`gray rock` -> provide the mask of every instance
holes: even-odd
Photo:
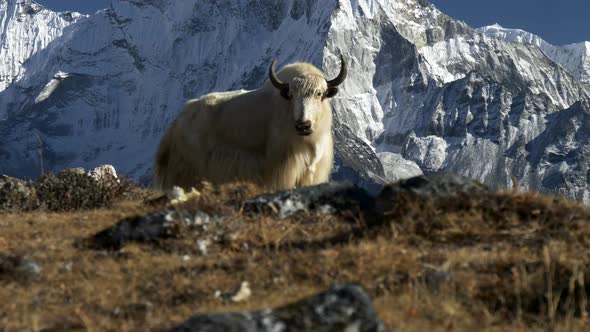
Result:
[[[126,218],[87,239],[89,246],[95,249],[99,249],[120,250],[126,243],[135,242],[141,242],[145,243],[154,242],[163,239],[177,236],[182,229],[189,228],[193,231],[206,231],[213,218],[204,212],[197,210],[165,210],[160,212],[152,213],[146,215]]]
[[[261,213],[274,215],[278,218],[285,218],[300,212],[332,214],[347,211],[361,211],[370,219],[375,213],[379,215],[395,206],[397,194],[403,193],[412,195],[416,200],[450,196],[462,194],[474,194],[488,192],[488,188],[476,181],[460,176],[448,174],[449,175],[420,176],[387,185],[377,197],[369,195],[365,190],[350,183],[341,183],[333,182],[276,193],[262,195],[243,202],[240,207],[244,213],[253,214]],[[196,244],[200,254],[207,254],[207,244],[211,244],[210,237],[220,230],[217,226],[222,224],[219,217],[210,215],[200,210],[176,209],[167,209],[159,212],[124,219],[112,226],[94,235],[89,239],[91,248],[117,250],[129,242],[153,242],[170,237],[174,237],[189,229],[197,240]]]
[[[172,332],[202,332],[225,331],[258,332],[280,332],[329,331],[381,332],[386,330],[384,325],[378,317],[367,294],[360,286],[350,284],[342,286],[335,286],[324,292],[317,295],[286,306],[275,309],[267,309],[253,312],[221,313],[209,313],[197,314],[184,323],[172,329]]]
[[[373,203],[373,199],[365,190],[347,182],[332,182],[319,185],[299,188],[292,190],[258,196],[253,199],[245,201],[242,206],[243,211],[247,213],[262,213],[275,214],[280,218],[285,218],[299,212],[309,212],[334,213],[339,211],[370,208]]]
[[[459,175],[451,174],[442,174],[430,176],[420,176],[400,181],[396,183],[386,186],[380,194],[379,199],[387,198],[398,193],[408,193],[414,195],[419,198],[426,199],[441,197],[447,197],[459,194],[473,194],[489,192],[488,187],[476,181]]]
[[[373,210],[367,212],[367,219],[378,224],[382,223],[382,218],[390,212],[395,210],[399,203],[401,196],[405,197],[417,202],[424,201],[435,201],[441,199],[451,199],[464,197],[470,195],[482,195],[490,192],[488,187],[474,180],[462,176],[451,174],[441,174],[443,175],[422,176],[411,178],[394,183],[385,187],[375,201]]]
[[[9,280],[13,281],[28,280],[38,277],[42,270],[41,265],[37,261],[30,257],[7,254],[0,253],[0,280]]]
[[[444,163],[446,156],[447,143],[443,138],[436,136],[418,137],[412,132],[407,138],[403,149],[403,153],[406,158],[413,161],[427,174],[432,174],[440,170]]]
[[[22,274],[34,277],[38,276],[41,273],[42,269],[41,265],[36,261],[28,257],[24,257],[20,262],[20,263],[17,267],[16,271]]]
[[[383,185],[387,183],[385,179],[384,167],[372,148],[365,142],[354,134],[352,130],[346,125],[342,123],[335,117],[333,131],[334,137],[335,161],[331,176],[331,181],[348,181],[366,190],[371,194],[375,194],[379,192]]]
[[[385,170],[385,178],[389,183],[418,176],[423,175],[422,171],[415,161],[404,159],[400,154],[389,152],[381,152],[377,154],[383,165]]]
[[[152,242],[170,236],[166,224],[166,217],[170,211],[166,211],[142,216],[127,218],[120,221],[114,225],[96,234],[90,238],[90,246],[96,249],[104,249],[119,250],[125,243],[132,242]]]

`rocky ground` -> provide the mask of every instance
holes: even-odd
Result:
[[[585,331],[589,328],[586,280],[590,277],[590,209],[572,202],[515,190],[497,192],[470,180],[455,176],[418,177],[388,185],[375,196],[346,183],[333,183],[282,193],[269,194],[245,184],[214,187],[204,183],[190,193],[176,191],[167,195],[136,187],[104,169],[93,172],[71,170],[30,183],[3,176],[0,181],[0,331],[441,331]]]

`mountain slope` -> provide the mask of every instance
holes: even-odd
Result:
[[[548,43],[540,37],[531,33],[518,29],[510,29],[502,27],[498,24],[482,27],[476,30],[490,36],[513,42],[528,44],[540,47],[552,60],[566,68],[572,75],[585,84],[590,84],[590,42],[586,41],[562,46],[556,46]]]
[[[523,188],[561,194],[588,202],[590,189],[583,155],[569,160],[567,167],[555,166],[562,162],[550,158],[550,146],[566,146],[571,135],[576,140],[580,115],[588,112],[587,103],[577,102],[588,98],[588,88],[567,70],[550,59],[536,46],[509,42],[480,33],[463,23],[449,18],[424,0],[320,0],[259,1],[237,0],[231,2],[154,0],[147,2],[114,0],[109,8],[78,22],[47,47],[30,58],[24,76],[0,94],[0,107],[12,105],[8,118],[0,123],[0,172],[17,176],[36,177],[41,169],[40,159],[47,169],[112,163],[125,173],[149,181],[152,157],[161,134],[185,101],[211,91],[257,87],[266,79],[267,69],[273,58],[281,65],[296,60],[309,61],[325,69],[326,75],[334,75],[338,68],[337,54],[343,51],[350,65],[349,76],[337,97],[333,101],[339,165],[335,177],[350,177],[350,169],[366,178],[371,176],[397,178],[392,169],[400,168],[403,173],[414,173],[413,162],[425,173],[458,172],[496,186],[510,186],[515,175]],[[547,148],[533,148],[539,137],[552,130],[554,121],[573,124],[560,136],[542,140]],[[369,144],[382,156],[388,168],[386,173]],[[555,171],[568,179],[555,186]],[[586,149],[587,143],[581,137],[577,148]]]
[[[3,63],[0,67],[0,91],[5,90],[12,82],[21,78],[24,70],[23,65],[32,55],[43,49],[52,41],[62,35],[64,28],[78,21],[82,16],[77,13],[70,12],[56,13],[46,9],[30,0],[11,1],[0,2],[0,57]],[[0,109],[0,119],[3,113]]]

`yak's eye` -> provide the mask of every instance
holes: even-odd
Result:
[[[316,97],[320,98],[321,96],[322,98],[323,94],[322,92],[318,90],[316,93]]]
[[[292,99],[292,96],[289,90],[288,89],[284,89],[280,91],[281,95],[284,99],[288,100]]]

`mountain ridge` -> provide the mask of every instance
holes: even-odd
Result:
[[[56,38],[60,36],[65,28],[74,23],[85,16],[75,12],[67,12],[57,13],[49,10],[31,0],[21,0],[17,1],[11,0],[0,3],[0,44],[0,56],[6,63],[0,67],[0,91],[5,90],[12,82],[21,78],[23,74],[23,64],[35,53],[43,49]],[[3,113],[0,109],[0,119]]]
[[[553,113],[569,109],[589,96],[588,87],[536,46],[510,42],[478,32],[464,23],[450,18],[428,2],[414,0],[378,1],[324,0],[316,2],[293,0],[283,2],[261,1],[254,7],[244,0],[220,4],[214,1],[186,1],[181,3],[165,0],[145,2],[114,0],[108,8],[79,22],[35,57],[44,59],[42,66],[30,65],[22,78],[0,93],[0,108],[11,104],[11,114],[1,123],[0,172],[22,177],[33,177],[39,173],[39,139],[43,142],[42,153],[50,170],[73,166],[92,167],[98,164],[114,164],[120,171],[149,183],[152,156],[160,136],[186,100],[213,91],[255,88],[264,82],[270,61],[277,59],[280,66],[295,60],[312,62],[330,75],[338,70],[338,54],[343,50],[350,64],[349,76],[333,103],[338,164],[334,178],[370,182],[376,178],[397,179],[396,169],[405,174],[455,172],[497,187],[510,187],[515,176],[523,189],[558,194],[590,203],[590,186],[584,170],[590,162],[583,154],[570,155],[566,162],[549,157],[557,150],[567,155],[567,136],[580,137],[579,112],[565,112],[568,118],[553,117]],[[557,141],[541,135],[552,126],[551,120],[574,124]],[[540,136],[545,137],[542,163],[532,162],[530,143]],[[579,108],[583,113],[587,104],[581,102]],[[37,132],[40,138],[30,136],[30,132]],[[582,138],[579,149],[587,147]]]
[[[556,46],[547,42],[539,36],[529,32],[519,29],[513,29],[505,28],[498,24],[490,25],[475,29],[479,32],[508,41],[533,45],[538,47],[550,58],[557,63],[561,65],[579,80],[584,83],[590,85],[590,41],[585,41],[569,44]]]

